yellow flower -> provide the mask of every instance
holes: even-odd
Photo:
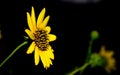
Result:
[[[29,29],[25,29],[25,31],[31,39],[32,41],[33,39],[33,41],[29,47],[27,51],[27,54],[30,54],[34,52],[34,57],[35,65],[38,65],[41,58],[41,60],[43,64],[44,68],[46,68],[46,69],[50,67],[51,64],[52,66],[52,61],[50,60],[54,60],[54,56],[52,47],[50,46],[49,42],[56,40],[56,36],[53,34],[49,34],[51,30],[51,27],[50,26],[46,26],[49,20],[50,16],[48,16],[44,19],[46,9],[45,11],[45,8],[43,8],[38,17],[37,22],[36,23],[36,18],[35,14],[34,7],[32,7],[31,16],[28,11],[27,13],[27,22],[30,29],[29,31]]]
[[[106,51],[105,46],[102,46],[99,54],[100,54],[100,56],[104,57],[106,60],[106,65],[104,66],[105,70],[109,73],[112,71],[110,70],[115,70],[117,68],[115,66],[116,62],[114,58],[112,57],[114,53],[113,51]]]

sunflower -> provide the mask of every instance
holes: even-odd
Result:
[[[115,70],[117,68],[115,66],[116,62],[114,58],[112,57],[114,53],[113,51],[106,51],[105,46],[102,46],[100,51],[99,54],[101,56],[105,58],[106,60],[106,65],[105,63],[104,68],[109,74],[111,71],[111,70]]]
[[[44,68],[46,68],[46,69],[50,67],[50,65],[54,65],[52,64],[52,60],[54,60],[54,56],[52,47],[50,46],[49,42],[56,40],[56,36],[53,34],[49,34],[51,30],[51,27],[50,26],[46,26],[48,22],[50,17],[49,15],[44,19],[46,9],[44,7],[42,10],[39,14],[37,21],[36,22],[35,10],[34,12],[34,8],[32,5],[31,16],[29,12],[27,12],[27,21],[29,28],[30,29],[25,29],[25,31],[28,35],[32,41],[32,42],[29,47],[26,53],[29,54],[33,53],[34,51],[34,59],[35,65],[38,65],[40,61],[40,58],[43,64]]]

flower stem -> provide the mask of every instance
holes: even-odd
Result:
[[[73,75],[77,73],[78,72],[80,72],[81,75],[84,70],[90,63],[85,63],[84,65],[78,68],[76,68],[71,72],[65,75]]]
[[[89,62],[90,56],[91,56],[92,48],[93,41],[99,38],[99,33],[95,30],[93,30],[90,35],[90,39],[91,39],[89,43],[88,52],[87,53],[87,57],[85,61],[85,62]]]
[[[25,41],[24,42],[17,46],[7,58],[0,64],[0,67],[2,67],[7,60],[20,48],[29,42]]]
[[[92,48],[92,46],[93,40],[90,40],[88,49],[86,61],[84,62],[88,62],[91,54]]]

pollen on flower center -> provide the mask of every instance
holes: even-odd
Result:
[[[49,44],[48,36],[45,30],[39,30],[35,32],[34,37],[35,35],[35,40],[34,40],[36,44],[36,45],[40,50],[45,51],[47,48]]]

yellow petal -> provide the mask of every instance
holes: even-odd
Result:
[[[46,68],[46,69],[50,67],[51,64],[52,66],[52,62],[48,54],[48,51],[40,51],[40,57],[43,64],[44,68]]]
[[[56,36],[53,34],[49,34],[48,37],[49,37],[49,41],[52,41],[56,40]]]
[[[46,59],[44,51],[41,51],[40,49],[40,57],[44,67],[45,69],[47,62],[46,64]]]
[[[45,67],[46,69],[50,67],[51,61],[48,57],[46,57],[46,61],[47,63]]]
[[[44,67],[44,68],[48,69],[46,68],[50,67],[50,60],[49,62],[50,59],[46,56],[45,57],[45,61],[46,63]],[[43,54],[45,55],[47,54]]]
[[[52,62],[50,58],[46,56],[45,57],[46,63],[45,67],[46,69],[50,67],[50,64],[52,64]],[[45,53],[45,55],[46,55],[46,54]]]
[[[40,57],[44,67],[44,68],[48,69],[46,68],[50,67],[50,61],[48,60],[50,60],[48,56],[47,58],[46,51],[41,51],[40,53]]]
[[[55,59],[54,58],[53,50],[52,49],[50,45],[47,51],[44,51],[46,62],[46,66],[45,67],[46,69],[50,67],[50,65],[53,65],[51,59]]]
[[[27,22],[29,27],[32,32],[34,32],[34,27],[29,13],[27,11]]]
[[[45,14],[45,8],[43,8],[38,17],[37,22],[37,27],[40,28],[40,26],[44,18]]]
[[[47,16],[42,23],[39,28],[43,28],[41,29],[45,28],[49,20],[50,16]]]
[[[31,30],[25,29],[25,31],[32,40],[34,40],[35,36],[34,38],[34,34],[30,31]]]
[[[34,55],[35,65],[39,65],[38,64],[40,60],[39,55],[40,54],[39,51],[38,47],[36,45]]]
[[[54,57],[53,50],[50,46],[46,52],[46,56],[50,57],[48,58],[54,59]]]
[[[50,64],[53,65],[51,60],[49,59]]]
[[[35,47],[35,42],[32,42],[28,49],[26,53],[29,54],[30,54],[34,51]]]
[[[112,58],[109,58],[108,62],[108,66],[113,69],[115,68],[115,63],[116,63],[115,59],[111,57]]]
[[[113,57],[111,56],[115,53],[112,51],[107,51],[108,55],[107,53],[107,57]]]
[[[36,19],[35,14],[34,7],[32,7],[31,16],[31,18],[33,26],[33,30],[35,33],[36,27]]]
[[[105,50],[105,46],[102,46],[100,51],[100,55],[105,55],[106,51]]]
[[[50,33],[51,29],[51,28],[52,27],[48,26],[44,29],[48,32],[46,33]]]

